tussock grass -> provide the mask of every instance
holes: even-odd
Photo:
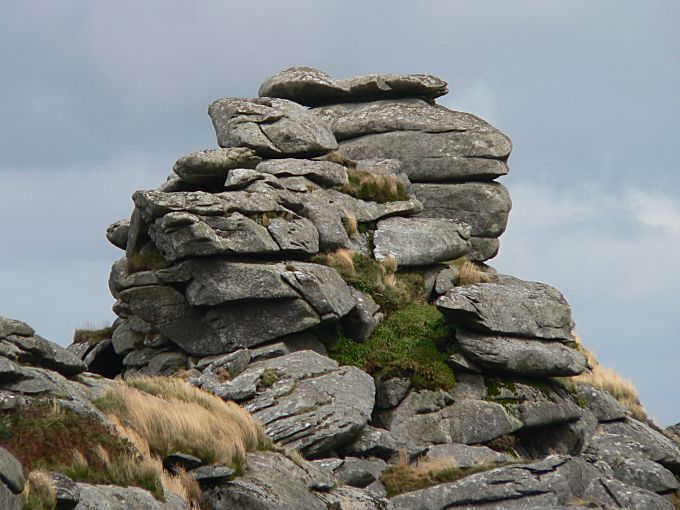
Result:
[[[314,262],[335,268],[349,285],[371,296],[382,309],[387,312],[394,311],[414,301],[425,301],[423,276],[418,273],[396,273],[397,268],[396,259],[388,258],[380,263],[369,257],[344,249],[339,249],[334,252],[322,253],[312,258]]]
[[[429,459],[421,460],[409,465],[408,456],[402,451],[399,463],[386,469],[381,475],[380,479],[385,486],[389,498],[407,492],[415,491],[443,483],[452,482],[467,476],[499,467],[502,464],[495,464],[481,465],[469,468],[459,468],[453,458]]]
[[[332,162],[346,167],[347,168],[356,168],[357,162],[341,154],[336,151],[332,151],[317,159]]]
[[[213,395],[190,385],[178,378],[145,377],[118,384],[94,402],[99,408],[117,422],[119,430],[135,444],[144,443],[148,445],[149,454],[163,458],[174,452],[179,451],[195,456],[208,463],[217,463],[229,466],[241,473],[244,466],[246,452],[269,446],[269,441],[259,425],[248,412],[233,402],[225,402]]]
[[[350,238],[357,234],[358,230],[358,222],[356,216],[352,213],[345,213],[342,218],[343,227]]]
[[[479,265],[469,260],[464,260],[459,267],[459,273],[457,285],[465,285],[483,283],[488,283],[490,280],[488,276],[484,273]]]
[[[395,376],[408,377],[415,388],[451,388],[455,383],[455,375],[446,362],[449,355],[445,349],[450,344],[451,330],[441,314],[434,306],[421,302],[413,302],[399,310],[392,312],[364,343],[355,342],[336,331],[334,337],[328,341],[328,351],[330,356],[341,364],[356,366],[376,376]]]
[[[625,407],[630,410],[634,418],[643,421],[648,421],[646,413],[640,401],[639,395],[632,381],[623,377],[614,370],[600,364],[593,352],[583,346],[582,342],[579,336],[575,334],[577,349],[581,351],[587,358],[588,362],[592,369],[570,379],[576,383],[583,383],[606,390],[609,393],[620,403]]]
[[[392,175],[376,174],[366,171],[348,168],[348,184],[343,187],[341,191],[356,198],[368,201],[373,201],[379,203],[407,200],[407,195],[403,181]]]
[[[83,343],[96,344],[103,340],[111,338],[114,330],[113,326],[106,326],[99,329],[90,323],[86,323],[82,327],[75,329],[73,340],[74,343]]]
[[[57,502],[56,490],[49,476],[45,471],[39,470],[35,470],[30,473],[27,478],[27,482],[23,494],[22,492],[23,506],[24,510],[55,510]]]

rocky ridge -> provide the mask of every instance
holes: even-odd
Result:
[[[275,450],[249,453],[241,476],[214,475],[213,482],[202,484],[202,508],[323,509],[575,508],[579,507],[672,509],[680,484],[680,449],[671,429],[664,433],[643,416],[634,415],[605,390],[569,379],[592,369],[574,335],[571,310],[563,295],[551,286],[499,274],[484,262],[496,256],[511,206],[508,190],[494,179],[505,175],[512,142],[480,118],[436,104],[435,99],[448,92],[445,81],[430,75],[373,75],[337,80],[316,69],[288,68],[264,81],[256,99],[219,99],[208,108],[220,147],[182,156],[159,189],[136,191],[132,216],[109,226],[106,238],[126,254],[112,266],[109,281],[117,319],[105,339],[75,343],[65,350],[41,338],[24,323],[0,318],[0,386],[3,410],[16,410],[35,398],[56,398],[63,406],[107,420],[91,403],[116,377],[128,380],[141,376],[178,376],[226,401],[237,402],[259,420],[268,436],[278,445],[301,452],[301,459]],[[17,509],[24,480],[12,453],[0,449],[0,500]],[[96,493],[133,490],[78,483],[80,496],[70,508],[99,508],[86,501]],[[137,488],[140,508],[160,508],[148,494]],[[184,506],[169,494],[165,505]]]

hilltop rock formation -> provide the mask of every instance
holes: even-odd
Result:
[[[671,428],[665,434],[639,413],[634,414],[605,390],[572,378],[592,369],[575,337],[571,307],[555,287],[499,274],[485,263],[496,255],[512,207],[508,190],[495,180],[507,173],[511,142],[504,134],[478,117],[441,106],[434,100],[448,92],[447,83],[431,75],[370,75],[337,80],[318,70],[300,67],[285,70],[264,81],[256,98],[221,98],[208,107],[220,147],[181,156],[160,188],[134,192],[131,218],[114,222],[105,233],[110,242],[126,253],[112,265],[109,282],[117,318],[105,338],[75,343],[67,351],[39,337],[24,323],[0,318],[0,388],[5,409],[37,396],[53,397],[79,410],[97,413],[90,402],[109,381],[84,371],[130,380],[141,375],[178,376],[224,400],[236,402],[258,419],[277,448],[248,454],[242,472],[202,465],[197,473],[205,508],[264,509],[404,509],[607,508],[672,509],[680,484],[680,448]],[[156,508],[145,491],[95,487],[79,483],[81,508],[94,508],[98,499],[138,498],[140,508]],[[0,501],[11,501],[22,490],[15,463],[0,450]],[[200,459],[176,451],[172,461],[196,468]]]

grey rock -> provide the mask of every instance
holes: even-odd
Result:
[[[271,439],[299,450],[307,457],[314,458],[351,442],[367,424],[373,409],[375,392],[373,380],[368,374],[354,367],[339,367],[335,361],[310,351],[300,351],[288,355],[252,364],[248,369],[233,380],[218,386],[214,391],[219,397],[230,398],[236,390],[250,398],[243,406],[262,422]],[[260,379],[265,370],[275,374],[276,381],[270,386],[261,388]]]
[[[113,348],[116,354],[124,355],[143,344],[145,335],[143,333],[136,331],[130,326],[130,320],[126,320],[113,331],[111,339],[112,348]]]
[[[532,458],[540,458],[552,454],[581,455],[590,443],[598,425],[597,418],[586,409],[581,409],[581,415],[576,420],[572,421],[529,428],[519,431],[516,435],[517,442],[514,448],[525,457]],[[607,475],[612,474],[608,471]]]
[[[305,205],[300,214],[310,220],[314,225],[319,235],[319,249],[327,251],[332,251],[338,248],[349,248],[351,242],[348,234],[343,222],[343,218],[353,215],[353,209],[334,206],[335,201],[322,190],[318,190],[306,195]]]
[[[454,351],[447,360],[447,364],[455,370],[453,371],[470,372],[479,374],[483,371],[473,363],[460,353]]]
[[[224,190],[240,190],[246,188],[252,184],[259,180],[267,179],[278,182],[278,179],[271,176],[265,175],[253,169],[239,169],[230,170],[224,183]]]
[[[128,510],[132,509],[139,510],[189,510],[189,506],[176,495],[171,493],[165,493],[165,501],[156,500],[151,493],[137,487],[119,487],[112,485],[93,485],[82,483],[77,484],[80,494],[80,500],[74,510]]]
[[[210,258],[212,259],[197,259],[189,260],[186,264],[193,277],[186,290],[186,296],[189,303],[194,306],[213,306],[230,302],[248,299],[271,299],[294,298],[298,297],[298,293],[283,279],[283,274],[287,271],[284,264],[257,264],[233,262],[228,260]]]
[[[379,261],[388,258],[395,258],[399,266],[421,266],[458,258],[467,252],[469,246],[468,239],[470,231],[468,226],[452,220],[433,218],[395,218],[383,219],[378,223],[374,238],[374,257]]]
[[[630,413],[616,399],[607,392],[599,388],[585,384],[579,384],[577,388],[577,396],[584,404],[595,416],[599,421],[604,422],[624,419]]]
[[[0,316],[0,338],[4,338],[11,335],[26,336],[31,336],[35,335],[35,331],[26,323],[16,320],[3,317]]]
[[[476,373],[469,371],[456,371],[456,383],[454,387],[450,392],[455,401],[464,399],[469,400],[481,400],[485,398],[487,394],[487,390],[483,376],[478,373]]]
[[[410,380],[406,378],[393,377],[389,378],[380,378],[376,380],[376,409],[387,409],[392,408],[398,405],[406,395],[411,385]]]
[[[21,510],[24,508],[23,499],[21,495],[15,494],[2,484],[0,484],[0,508],[3,508],[5,510]]]
[[[225,482],[230,479],[235,475],[235,470],[227,466],[203,466],[192,470],[188,473],[203,487],[217,484]]]
[[[378,423],[388,429],[391,429],[393,425],[404,421],[416,415],[421,414],[434,413],[453,403],[454,401],[450,394],[443,390],[434,391],[430,390],[417,390],[409,393],[396,408],[380,413],[376,413],[375,418],[379,418]]]
[[[522,423],[506,411],[504,407],[496,403],[479,400],[461,400],[445,408],[439,413],[443,419],[440,425],[449,434],[450,438],[448,442],[468,444],[481,443],[515,431],[521,427]]]
[[[204,463],[200,458],[181,452],[176,452],[166,456],[163,460],[163,467],[171,471],[175,471],[178,467],[187,470],[195,469],[203,465]]]
[[[677,491],[680,487],[680,484],[675,476],[668,470],[659,464],[650,460],[640,459],[622,459],[622,461],[611,466],[615,477],[619,480],[629,485],[642,488],[657,493],[665,493]]]
[[[470,247],[468,255],[471,260],[482,262],[490,259],[494,257],[498,254],[500,247],[500,243],[498,239],[494,237],[480,237],[472,236],[470,239]]]
[[[631,510],[673,510],[673,505],[663,497],[645,489],[632,487],[618,480],[611,478],[598,477],[594,479],[587,489],[584,494],[585,499],[616,508],[627,508]]]
[[[335,477],[344,485],[360,488],[364,488],[379,480],[382,473],[389,466],[385,461],[377,459],[363,459],[346,457],[340,466],[334,470]]]
[[[349,288],[356,302],[356,306],[348,313],[343,322],[343,329],[348,336],[356,341],[362,342],[368,339],[376,328],[383,320],[384,314],[379,312],[380,307],[375,302],[372,297],[353,288]]]
[[[66,376],[71,376],[83,372],[87,369],[83,361],[74,354],[53,342],[46,340],[39,336],[22,336],[11,334],[5,337],[5,340],[13,344],[22,351],[18,358],[20,362],[42,367],[54,370]]]
[[[196,363],[196,368],[200,370],[205,370],[213,372],[219,369],[226,370],[231,378],[237,377],[246,369],[251,359],[251,352],[247,349],[240,349],[234,352],[224,355],[212,356],[203,358]]]
[[[208,109],[216,131],[218,143],[221,147],[249,147],[262,156],[307,155],[305,156],[321,155],[337,148],[337,141],[326,125],[300,105],[285,99],[263,98],[261,99],[224,99],[213,102]]]
[[[279,341],[259,346],[251,349],[251,361],[255,362],[282,356],[295,352],[305,350],[309,350],[324,356],[328,356],[324,343],[315,335],[308,332],[303,332],[284,337]]]
[[[411,459],[424,451],[424,447],[419,447],[414,444],[398,439],[390,432],[386,430],[367,426],[362,431],[356,440],[345,450],[347,454],[360,457],[373,457],[392,462],[398,458],[401,452],[405,451]]]
[[[572,500],[582,496],[590,480],[597,472],[592,466],[579,459],[562,456],[552,456],[535,463],[502,467],[469,476],[454,482],[442,484],[394,497],[391,501],[394,507],[405,510],[442,510],[455,507],[468,508],[503,509],[550,508],[556,506],[565,506]]]
[[[440,271],[439,271],[436,277],[434,288],[434,292],[438,295],[444,294],[455,286],[458,281],[460,271],[458,267],[454,266],[450,266]]]
[[[395,178],[400,181],[403,185],[405,192],[410,191],[411,182],[407,173],[403,171],[401,161],[397,159],[374,158],[370,159],[362,159],[356,161],[356,171],[365,172],[378,176],[387,176]]]
[[[147,368],[145,372],[149,375],[158,376],[170,376],[181,372],[187,369],[187,357],[184,353],[178,352],[162,352],[152,357],[149,361]]]
[[[185,182],[191,186],[221,188],[230,170],[239,168],[244,169],[253,169],[261,160],[252,149],[241,147],[230,147],[200,151],[186,155],[178,159],[174,165],[173,172]]]
[[[504,454],[493,450],[485,446],[472,446],[452,443],[448,444],[434,445],[428,448],[424,458],[431,460],[444,460],[461,469],[465,469],[504,464],[512,460],[511,458]]]
[[[512,205],[508,191],[504,186],[498,183],[476,182],[466,182],[455,184],[412,184],[411,193],[423,203],[424,210],[418,215],[422,217],[449,218],[467,223],[471,228],[471,237],[497,237],[505,231],[510,210]]]
[[[349,102],[377,98],[404,97],[419,97],[434,98],[446,94],[448,90],[446,82],[432,75],[412,74],[408,75],[374,74],[335,80],[324,72],[308,67],[292,67],[283,70],[264,81],[259,90],[260,97],[279,97],[289,99],[310,106],[334,102]]]
[[[540,377],[571,376],[580,374],[586,369],[587,359],[582,353],[557,341],[548,341],[530,338],[473,333],[462,329],[457,329],[455,336],[462,353],[476,365],[491,373],[503,373],[528,377]]]
[[[80,499],[80,491],[77,484],[68,477],[60,473],[54,472],[49,472],[48,475],[56,494],[56,510],[71,510],[77,505]]]
[[[314,309],[319,315],[322,320],[338,319],[348,314],[356,305],[355,297],[336,269],[318,264],[295,262],[287,267],[287,271],[283,273],[283,279],[289,283]]]
[[[22,471],[22,464],[7,450],[0,446],[0,481],[10,489],[13,493],[18,494],[22,492],[24,488],[25,480]]]
[[[123,364],[127,367],[142,367],[148,365],[151,359],[159,353],[158,349],[152,348],[145,348],[147,347],[131,351],[126,354],[123,360]]]
[[[278,245],[280,250],[286,253],[306,255],[315,254],[319,251],[319,234],[311,221],[305,218],[297,217],[290,219],[274,218],[267,228],[271,236]]]
[[[127,244],[128,236],[130,225],[130,220],[120,220],[113,223],[107,227],[106,236],[110,243],[125,251]]]
[[[328,187],[344,186],[348,183],[347,170],[341,165],[328,161],[322,161],[288,158],[262,161],[255,169],[259,172],[274,175],[279,178],[286,177],[305,177],[311,181],[321,186]]]
[[[470,331],[484,333],[490,332],[511,335],[568,341],[574,341],[571,332],[573,325],[570,307],[559,291],[545,284],[524,281],[508,277],[503,283],[482,283],[455,287],[438,299],[435,303],[440,311],[452,322]]]

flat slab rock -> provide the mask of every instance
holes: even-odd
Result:
[[[455,259],[465,254],[470,246],[468,240],[470,233],[470,227],[455,220],[427,218],[403,218],[396,217],[383,220],[378,223],[374,236],[374,257],[379,261],[389,258],[395,258],[399,266],[419,266],[435,264],[442,261]]]
[[[278,157],[292,155],[302,155],[309,156],[322,155],[337,148],[335,137],[326,125],[300,105],[287,99],[267,98],[245,99],[231,98],[214,101],[209,108],[209,114],[212,120],[220,147],[247,147],[252,149],[259,155],[267,157]]]
[[[439,298],[435,304],[444,315],[455,324],[470,331],[482,333],[496,333],[516,336],[541,338],[550,340],[573,341],[571,331],[574,325],[571,314],[571,309],[562,294],[556,289],[546,284],[524,281],[509,277],[503,277],[499,283],[482,283],[455,287]]]
[[[132,509],[139,510],[189,510],[189,506],[178,496],[174,493],[166,492],[164,501],[159,501],[148,491],[135,487],[121,487],[110,485],[92,485],[78,482],[77,486],[80,493],[80,500],[73,510],[128,510]]]
[[[330,471],[310,462],[297,463],[280,453],[268,452],[249,453],[246,459],[247,471],[236,479],[224,484],[206,490],[202,493],[211,508],[227,508],[235,510],[273,509],[288,510],[325,510],[332,508],[359,510],[387,510],[388,505],[387,501],[361,489],[349,488],[336,488],[336,482]]]
[[[317,457],[355,440],[369,420],[374,407],[375,389],[372,377],[355,367],[339,367],[335,361],[311,351],[301,351],[253,364],[236,378],[212,389],[215,394],[223,398],[238,401],[260,421],[271,438],[278,443],[298,449],[308,458]]]
[[[231,169],[242,169],[255,168],[261,160],[252,149],[240,147],[212,149],[196,152],[183,156],[176,161],[172,171],[188,185],[221,187]]]
[[[520,337],[473,333],[462,329],[457,329],[455,336],[461,351],[474,364],[488,372],[533,377],[573,376],[582,373],[586,368],[587,361],[585,356],[580,352],[557,341]]]
[[[327,187],[342,186],[348,183],[347,169],[339,164],[328,161],[322,161],[288,158],[282,159],[273,159],[264,161],[256,167],[256,171],[282,177],[305,177],[318,185]]]
[[[446,94],[448,90],[446,82],[432,75],[413,74],[409,75],[375,74],[360,76],[344,79],[335,79],[322,71],[308,67],[292,67],[283,70],[265,80],[260,87],[258,93],[262,97],[275,97],[288,99],[309,106],[338,102],[348,102],[376,98],[403,97],[423,97],[434,98]]]
[[[505,231],[512,204],[508,190],[501,184],[494,182],[465,182],[452,184],[426,183],[414,183],[411,187],[411,193],[423,203],[423,211],[417,214],[422,217],[448,218],[464,222],[470,225],[472,238],[494,238],[499,236]]]

